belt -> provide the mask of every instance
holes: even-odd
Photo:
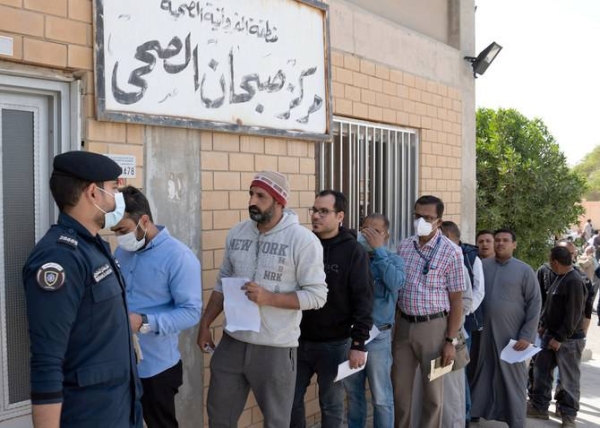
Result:
[[[412,323],[414,323],[427,322],[438,318],[442,318],[447,316],[448,312],[446,311],[436,313],[427,315],[409,315],[402,312],[401,313],[401,317],[407,320]]]
[[[392,328],[392,324],[388,323],[377,327],[379,331],[384,331],[388,330]]]

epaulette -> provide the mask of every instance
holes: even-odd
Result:
[[[58,237],[57,242],[63,244],[76,248],[78,247],[78,240],[70,236],[65,234],[62,234]]]

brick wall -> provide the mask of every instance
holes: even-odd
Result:
[[[437,194],[446,202],[448,217],[456,221],[460,218],[461,184],[461,97],[456,89],[398,70],[394,70],[348,54],[332,52],[334,111],[336,115],[420,129],[420,192]],[[0,34],[14,39],[14,55],[10,57],[0,55],[0,59],[50,68],[69,74],[75,72],[82,77],[84,95],[82,121],[84,148],[93,152],[136,155],[139,174],[127,184],[142,186],[144,170],[143,126],[139,125],[96,121],[94,106],[92,0],[0,0]],[[202,254],[204,298],[207,302],[223,257],[225,236],[230,227],[247,217],[247,189],[255,171],[273,169],[288,175],[292,188],[290,207],[296,210],[302,223],[308,223],[307,208],[314,200],[315,178],[314,142],[202,132]],[[251,395],[240,421],[239,427],[262,427],[262,415]],[[313,382],[307,391],[306,412],[309,424],[317,423],[320,419],[316,386]],[[222,336],[222,317],[212,326],[217,340]],[[211,358],[205,358],[204,383],[207,387],[210,380],[208,365]]]
[[[458,221],[460,217],[461,185],[461,114],[462,106],[459,92],[453,88],[339,52],[332,52],[334,114],[341,116],[420,129],[421,150],[420,157],[420,194],[430,193],[438,195],[447,203],[447,219]],[[203,136],[202,158],[203,268],[204,298],[207,303],[223,256],[224,239],[231,226],[247,217],[247,188],[255,170],[274,169],[289,175],[293,191],[290,207],[299,213],[301,223],[308,223],[307,209],[314,200],[315,178],[314,144],[310,142],[217,134]],[[255,399],[250,395],[238,427],[261,427],[263,418]],[[308,427],[318,423],[320,418],[316,384],[314,378],[306,394],[306,411]],[[213,333],[218,340],[222,335],[222,317],[213,325]],[[204,372],[206,389],[210,381],[209,358],[205,358]]]
[[[460,221],[461,190],[462,104],[460,93],[457,89],[404,72],[386,67],[350,54],[334,51],[332,55],[332,66],[334,109],[336,115],[413,128],[420,130],[420,171],[419,184],[420,194],[433,194],[442,198],[446,205],[446,219]]]
[[[137,176],[133,179],[128,179],[128,184],[140,187],[143,182],[143,127],[139,125],[119,123],[99,122],[94,119],[95,111],[93,65],[93,55],[92,0],[0,0],[0,35],[13,38],[14,42],[12,57],[0,55],[0,59],[49,68],[69,74],[77,73],[82,79],[83,90],[82,135],[84,142],[84,149],[101,153],[135,155],[138,166]]]

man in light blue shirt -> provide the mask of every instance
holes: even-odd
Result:
[[[362,428],[366,427],[367,407],[365,393],[365,381],[368,379],[374,409],[373,414],[373,428],[386,428],[394,426],[394,407],[391,377],[392,359],[392,328],[394,323],[399,290],[404,286],[405,276],[404,261],[400,256],[390,251],[386,247],[389,236],[389,221],[385,215],[374,213],[364,219],[358,240],[365,248],[369,254],[371,271],[374,280],[373,323],[381,332],[367,346],[368,356],[365,370],[359,372],[344,380],[344,384],[348,398],[348,428]]]
[[[119,245],[115,253],[126,282],[127,300],[130,312],[129,316],[132,330],[137,333],[141,350],[141,360],[138,365],[138,370],[144,389],[142,399],[143,415],[147,428],[178,428],[174,399],[182,382],[182,364],[178,346],[178,336],[180,332],[197,324],[200,318],[202,306],[201,266],[195,254],[185,245],[171,236],[165,227],[154,224],[148,201],[142,192],[131,186],[122,189],[126,205],[124,218],[112,229],[116,234]]]

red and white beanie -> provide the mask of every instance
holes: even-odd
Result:
[[[280,173],[271,171],[262,171],[256,174],[251,184],[251,188],[253,186],[259,187],[265,190],[279,203],[284,206],[287,204],[290,192],[290,187],[286,176]]]

